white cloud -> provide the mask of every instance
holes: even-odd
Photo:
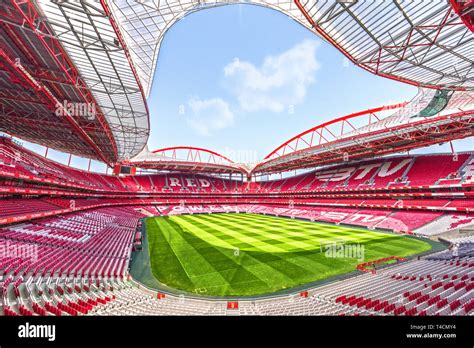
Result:
[[[193,97],[187,102],[192,112],[186,120],[187,124],[194,129],[201,135],[208,136],[214,132],[231,126],[234,122],[234,115],[230,108],[229,104],[221,98],[206,99],[202,100],[197,97]]]
[[[224,71],[228,84],[238,100],[242,110],[251,112],[263,110],[268,110],[280,113],[292,105],[300,104],[305,98],[307,89],[315,80],[314,76],[319,66],[315,56],[316,50],[319,44],[317,41],[307,40],[280,54],[266,57],[262,64],[258,67],[249,62],[235,60],[224,67]]]

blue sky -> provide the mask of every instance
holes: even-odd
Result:
[[[278,12],[252,5],[233,5],[198,12],[187,16],[171,28],[163,42],[149,102],[152,129],[149,144],[150,149],[178,145],[192,145],[211,149],[229,155],[241,154],[259,160],[287,139],[317,124],[354,112],[387,104],[410,100],[417,92],[416,87],[373,75],[347,61],[339,51],[302,26]],[[270,105],[281,101],[282,109],[260,106],[255,99],[260,99]],[[450,151],[445,145],[431,151]],[[308,78],[296,80],[290,77],[302,75]],[[251,88],[266,83],[268,88]],[[218,122],[220,127],[211,127]],[[294,113],[290,114],[292,104]]]
[[[151,92],[148,102],[151,116],[151,135],[149,141],[150,150],[177,145],[186,145],[208,148],[228,156],[237,161],[253,161],[261,159],[284,141],[309,128],[325,121],[354,112],[387,104],[411,100],[417,92],[415,87],[373,75],[347,61],[341,53],[305,28],[281,13],[261,7],[249,5],[232,5],[201,11],[187,16],[172,27],[163,41]],[[472,149],[473,138],[454,143],[457,151]],[[68,157],[51,151],[49,157],[64,162]],[[448,145],[432,147],[427,151],[450,151]],[[75,158],[72,165],[81,166],[87,165],[87,161]],[[93,164],[92,169],[100,171],[101,165]]]

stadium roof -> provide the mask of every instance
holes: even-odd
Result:
[[[160,149],[150,152],[147,146],[141,153],[131,160],[126,162],[126,164],[135,166],[140,168],[170,171],[192,172],[197,173],[201,172],[225,174],[243,174],[247,175],[248,170],[224,156],[213,151],[201,148],[180,146]]]
[[[0,93],[1,107],[0,130],[27,140],[62,151],[111,163],[137,155],[146,143],[149,132],[149,117],[145,97],[120,32],[109,12],[106,2],[15,1],[0,2]]]
[[[168,29],[187,14],[204,9],[229,4],[212,0],[117,0],[51,1],[47,0],[25,1],[12,0],[0,2],[0,96],[1,104],[0,131],[62,151],[109,162],[128,161],[144,149],[149,133],[149,115],[145,99],[149,94],[162,40]],[[421,87],[435,89],[430,92],[422,88],[415,107],[424,108],[435,99],[434,90],[456,90],[449,103],[430,118],[415,118],[411,108],[382,122],[369,122],[363,129],[353,131],[359,138],[354,140],[344,133],[318,150],[327,153],[340,152],[343,141],[360,141],[362,134],[367,141],[390,141],[384,137],[370,138],[377,132],[395,135],[402,131],[403,142],[384,143],[384,152],[424,146],[428,144],[472,135],[472,92],[474,88],[474,41],[472,13],[474,4],[458,0],[425,2],[396,0],[379,2],[365,1],[255,0],[246,3],[267,7],[283,12],[333,45],[355,64],[375,74]],[[328,158],[308,156],[309,150],[288,151],[292,146],[290,140],[254,168],[260,172],[269,172],[330,162]],[[94,117],[84,117],[64,102],[94,106]],[[375,153],[350,147],[350,154],[367,155]],[[331,123],[348,126],[351,116]],[[464,110],[456,110],[454,105],[463,99]],[[292,140],[301,140],[313,130]],[[401,124],[394,124],[389,120],[402,120]],[[240,166],[230,163],[232,170]],[[214,163],[208,170],[215,170]]]
[[[474,89],[474,76],[473,63],[474,37],[467,25],[457,13],[462,10],[456,5],[454,9],[448,1],[355,1],[271,0],[254,0],[246,3],[264,6],[283,12],[295,20],[318,34],[341,51],[349,59],[359,66],[375,74],[416,85],[435,88],[466,89]],[[138,67],[138,73],[147,95],[149,94],[161,43],[168,29],[180,19],[190,13],[204,9],[229,4],[212,0],[171,0],[167,1],[149,0],[140,1],[132,0],[117,0],[111,2],[111,8],[124,33],[124,37],[134,61]],[[463,14],[470,8],[462,8]],[[229,3],[238,3],[242,1],[232,1]]]
[[[357,65],[375,74],[412,84],[417,86],[450,89],[474,89],[474,72],[472,68],[474,63],[474,35],[463,20],[457,15],[455,10],[448,1],[400,1],[396,0],[380,2],[376,1],[342,2],[337,3],[324,1],[294,0],[314,30],[336,47]]]

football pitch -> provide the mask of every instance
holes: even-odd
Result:
[[[431,245],[425,241],[393,234],[372,231],[360,228],[353,228],[278,217],[249,214],[197,214],[148,218],[146,224],[151,271],[158,281],[170,287],[197,294],[216,296],[246,296],[270,293],[320,280],[354,271],[357,264],[389,256],[408,256],[425,252],[431,249]]]

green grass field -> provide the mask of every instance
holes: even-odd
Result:
[[[400,256],[409,256],[430,250],[432,245],[421,240],[385,233],[353,228],[268,216],[248,214],[214,214],[210,215],[190,215],[148,218],[146,224],[150,265],[153,275],[162,283],[170,287],[198,294],[217,296],[247,296],[274,292],[354,271],[357,264],[393,255]],[[347,250],[358,244],[363,247],[358,254],[329,254],[326,247],[336,242]]]

